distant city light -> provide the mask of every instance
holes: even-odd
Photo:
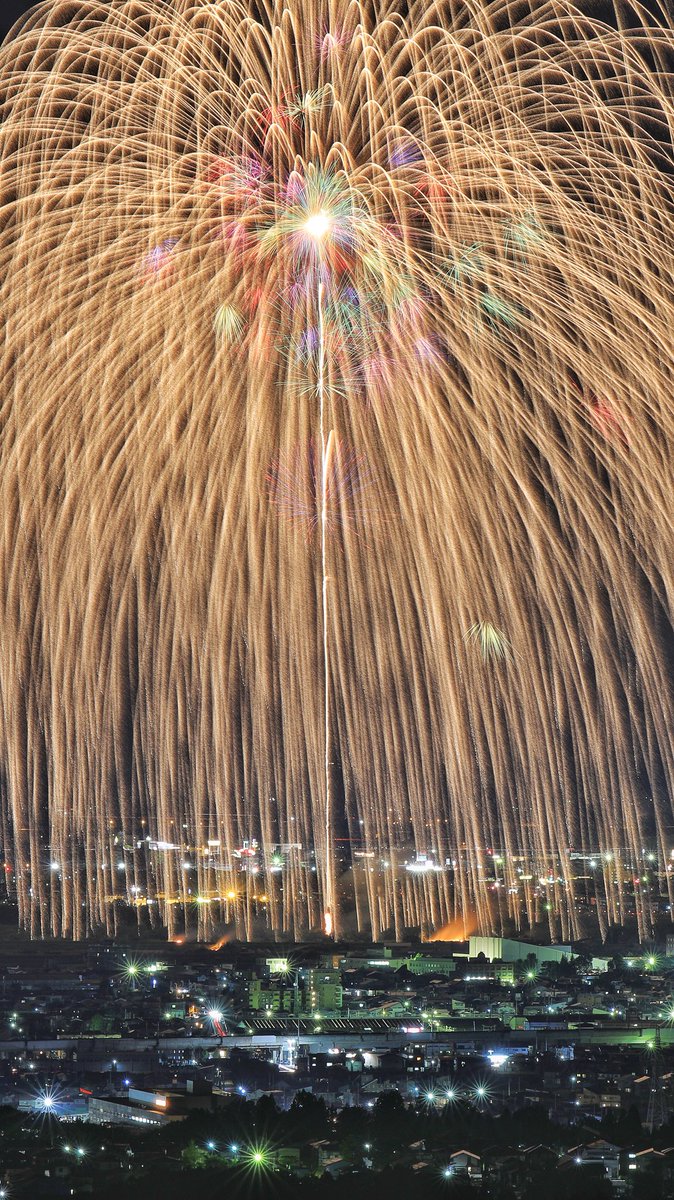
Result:
[[[47,1085],[40,1090],[35,1099],[35,1110],[40,1113],[43,1117],[48,1117],[56,1113],[59,1101],[59,1090],[52,1085]],[[34,1069],[34,1064],[28,1063],[27,1065],[29,1069]]]
[[[490,1064],[494,1069],[498,1069],[504,1065],[508,1060],[510,1056],[506,1053],[502,1052],[490,1052],[489,1059]]]

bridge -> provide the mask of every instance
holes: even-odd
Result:
[[[124,1069],[124,1062],[132,1059],[138,1061],[149,1055],[161,1061],[187,1057],[203,1062],[210,1057],[227,1057],[232,1050],[267,1051],[271,1060],[284,1062],[291,1044],[294,1055],[327,1053],[337,1047],[342,1051],[380,1053],[402,1049],[410,1044],[432,1046],[437,1053],[451,1053],[457,1048],[474,1048],[478,1052],[497,1047],[504,1051],[532,1047],[537,1050],[572,1044],[576,1046],[640,1047],[647,1051],[658,1026],[657,1021],[633,1027],[612,1025],[593,1029],[546,1028],[512,1029],[496,1028],[468,1028],[465,1021],[462,1026],[420,1029],[410,1026],[391,1028],[356,1028],[343,1021],[344,1029],[314,1031],[288,1024],[280,1028],[215,1036],[130,1038],[98,1035],[47,1039],[13,1039],[0,1042],[0,1058],[7,1059],[25,1056],[53,1058],[66,1057],[91,1067],[98,1065],[100,1070]],[[660,1038],[663,1046],[674,1045],[674,1026],[660,1026]]]

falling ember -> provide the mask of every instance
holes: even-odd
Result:
[[[327,937],[332,937],[333,933],[333,919],[330,910],[326,910],[324,913],[323,920],[324,932]]]
[[[232,940],[232,934],[225,934],[213,942],[208,944],[208,950],[215,952],[219,951]]]
[[[476,912],[466,912],[431,933],[426,940],[430,942],[457,941],[466,941],[479,928]]]
[[[344,879],[354,879],[354,920],[369,935],[441,928],[465,911],[481,930],[536,926],[542,900],[511,868],[516,853],[561,872],[548,913],[550,935],[567,942],[585,932],[566,870],[570,849],[621,850],[630,869],[596,873],[597,920],[603,934],[633,907],[642,937],[661,908],[634,869],[646,837],[667,858],[674,791],[674,695],[670,681],[671,497],[674,490],[674,225],[670,176],[674,35],[665,25],[612,29],[571,1],[372,0],[326,6],[315,0],[124,0],[108,6],[70,0],[54,15],[40,4],[0,51],[0,288],[4,330],[0,345],[0,802],[5,888],[34,937],[117,929],[119,895],[143,924],[214,943],[223,926],[244,938],[345,928]],[[486,885],[480,869],[486,841],[511,848],[503,873]],[[410,871],[395,854],[420,848]]]

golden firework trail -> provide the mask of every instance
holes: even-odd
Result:
[[[72,1],[37,5],[0,51],[0,285],[5,328],[0,357],[0,819],[7,885],[33,935],[114,929],[124,903],[178,935],[300,934],[330,921],[335,932],[478,927],[488,931],[546,922],[553,937],[583,932],[571,850],[598,855],[593,887],[602,931],[635,911],[643,937],[651,930],[657,901],[632,868],[652,846],[668,891],[674,772],[672,479],[674,345],[673,32],[635,4],[644,28],[609,27],[566,0],[527,3],[373,0]]]

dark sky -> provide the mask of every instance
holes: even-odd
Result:
[[[22,13],[33,5],[22,0],[0,0],[0,40],[4,40],[10,28]]]

